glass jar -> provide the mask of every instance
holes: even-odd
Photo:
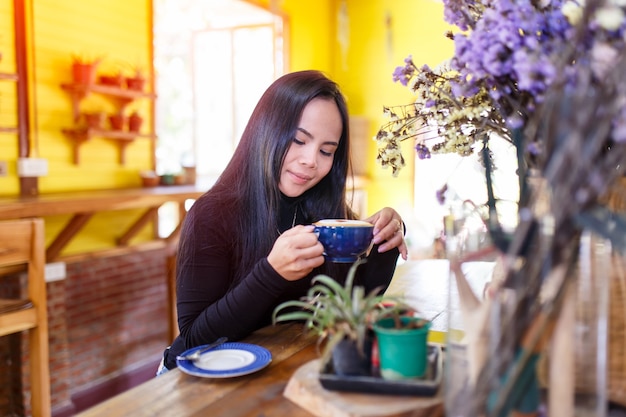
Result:
[[[448,321],[444,382],[444,401],[447,416],[509,416],[511,411],[552,416],[588,416],[605,417],[607,412],[607,346],[608,294],[611,258],[609,242],[586,231],[574,233],[571,245],[555,239],[555,222],[549,215],[537,217],[541,220],[519,225],[516,234],[526,233],[522,239],[514,237],[512,250],[503,253],[496,251],[486,230],[474,226],[480,218],[476,210],[462,210],[446,221],[446,249],[451,265],[448,306]],[[483,291],[471,286],[475,282],[470,267],[473,262],[494,262],[492,281]]]

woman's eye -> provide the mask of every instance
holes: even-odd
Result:
[[[293,142],[299,145],[303,145],[304,143],[304,142],[295,137],[293,138]]]
[[[325,150],[320,150],[320,153],[325,156],[333,156],[333,152],[323,151]]]

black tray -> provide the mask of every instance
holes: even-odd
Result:
[[[325,368],[320,372],[319,379],[322,386],[326,389],[340,391],[379,394],[405,395],[424,396],[434,396],[437,392],[441,383],[443,369],[442,349],[440,345],[432,344],[428,344],[428,368],[425,376],[421,378],[402,380],[386,380],[379,376],[374,375],[368,376],[342,376],[335,374],[332,365],[332,361],[329,361]]]

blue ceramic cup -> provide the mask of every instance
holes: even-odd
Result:
[[[374,226],[370,223],[359,220],[331,219],[324,219],[312,224],[316,227],[314,230],[318,237],[318,239],[324,247],[324,254],[327,259],[333,262],[344,263],[351,263],[356,261],[358,257],[367,251],[371,244],[373,237],[373,232]]]

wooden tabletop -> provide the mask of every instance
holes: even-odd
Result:
[[[313,414],[284,395],[285,389],[292,378],[302,367],[319,358],[314,335],[304,334],[303,323],[288,323],[259,330],[242,341],[259,345],[269,349],[272,355],[272,361],[268,367],[256,373],[238,377],[222,379],[210,379],[188,375],[177,369],[155,378],[81,413],[78,417],[160,416],[188,417],[192,416],[231,417],[313,417],[317,415],[330,416],[364,416],[369,414],[352,413],[350,404],[363,404],[364,400],[385,405],[385,400],[396,403],[406,401],[400,397],[378,396],[366,399],[366,394],[327,392],[322,395],[313,393],[320,387],[310,390],[308,399],[302,392],[302,403],[309,401],[311,410],[320,410],[319,403],[323,402],[327,406],[341,394],[341,400],[332,403],[343,410],[341,414],[325,412]],[[418,307],[425,312],[436,314],[444,309],[447,294],[443,289],[448,281],[448,267],[445,261],[414,261],[398,267],[388,292],[404,296],[418,303]],[[411,413],[387,413],[371,414],[379,416],[383,415],[440,416],[442,411],[441,407],[432,407],[435,402],[424,397],[423,408],[414,407]],[[493,266],[479,264],[475,290],[482,290],[484,278]],[[306,382],[296,386],[298,392],[305,389]],[[318,404],[312,404],[312,395]],[[423,296],[414,300],[416,294]]]
[[[303,334],[303,323],[293,323],[267,327],[256,332],[242,342],[258,344],[269,349],[272,355],[272,361],[268,367],[258,372],[240,377],[222,379],[204,378],[188,375],[177,369],[172,370],[91,408],[78,415],[81,417],[105,417],[128,416],[138,417],[173,416],[179,417],[206,416],[217,417],[270,416],[312,417],[313,415],[283,396],[283,391],[292,374],[302,365],[318,357],[315,336]]]
[[[303,333],[303,323],[288,323],[261,329],[242,341],[266,347],[272,353],[272,361],[267,367],[255,373],[238,377],[219,379],[192,376],[175,369],[82,412],[78,417],[117,417],[121,416],[144,417],[170,416],[175,417],[329,417],[441,417],[443,413],[442,399],[440,394],[434,397],[379,395],[325,390],[319,383],[319,355],[315,335]]]
[[[57,215],[122,210],[159,206],[166,202],[175,201],[180,202],[189,199],[196,199],[206,191],[206,187],[190,185],[182,186],[162,186],[150,188],[134,188],[54,193],[26,197],[22,196],[0,197],[0,220],[30,217],[41,217]]]

